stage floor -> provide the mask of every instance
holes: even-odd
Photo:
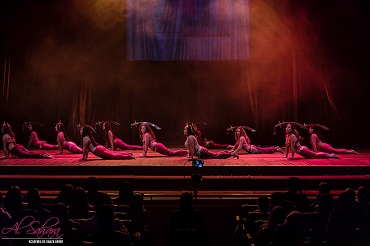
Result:
[[[137,150],[131,151],[136,158],[132,160],[103,160],[90,153],[87,161],[80,161],[81,155],[79,154],[71,154],[67,152],[59,154],[55,151],[38,150],[33,152],[48,153],[53,154],[53,159],[30,159],[12,158],[8,159],[0,158],[0,166],[69,166],[152,166],[189,166],[192,164],[183,157],[171,157],[162,155],[155,152],[149,151],[147,157],[143,158],[138,156],[143,152]],[[222,159],[205,159],[205,166],[290,166],[370,166],[370,149],[363,149],[358,151],[360,154],[337,154],[341,159],[306,159],[298,155],[296,155],[294,160],[283,158],[284,154],[279,153],[269,154],[248,154],[244,152],[239,152],[239,159],[234,158]],[[3,156],[3,151],[1,151],[0,156]],[[215,151],[219,150],[211,150]]]

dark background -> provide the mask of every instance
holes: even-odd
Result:
[[[330,131],[322,134],[323,140],[336,147],[367,148],[370,130],[367,120],[369,113],[369,0],[314,0],[250,1],[250,58],[243,61],[126,61],[126,1],[102,0],[95,1],[81,0],[2,0],[1,5],[1,41],[0,56],[4,69],[1,90],[0,120],[9,122],[13,126],[18,142],[25,142],[26,137],[21,130],[22,121],[38,121],[44,125],[39,131],[40,138],[55,143],[54,124],[61,120],[67,125],[70,137],[77,141],[76,123],[93,124],[98,120],[115,120],[121,124],[115,133],[127,143],[139,143],[138,130],[129,128],[133,121],[150,121],[162,127],[162,131],[155,131],[158,141],[170,145],[182,145],[184,141],[183,128],[186,121],[207,122],[208,126],[203,129],[205,136],[218,142],[233,143],[233,134],[227,134],[226,129],[229,125],[247,125],[256,129],[258,133],[250,133],[252,143],[260,145],[284,145],[283,130],[279,128],[276,136],[272,135],[274,125],[280,121],[297,121],[301,123],[318,123],[329,127]],[[102,141],[99,130],[96,139]]]

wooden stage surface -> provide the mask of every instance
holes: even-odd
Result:
[[[258,197],[262,195],[269,196],[272,192],[286,190],[287,181],[290,176],[300,177],[304,193],[314,200],[317,190],[318,184],[323,181],[329,183],[333,195],[338,195],[345,189],[349,187],[356,189],[363,185],[370,186],[370,150],[358,150],[359,154],[338,155],[341,159],[305,159],[300,157],[295,160],[289,160],[282,158],[283,154],[278,153],[270,154],[250,154],[240,153],[240,159],[209,159],[205,160],[203,169],[198,170],[204,177],[197,185],[198,207],[203,211],[208,230],[213,232],[210,245],[228,245],[235,228],[235,217],[243,203],[255,204]],[[11,185],[18,185],[24,193],[31,187],[37,187],[45,200],[52,201],[64,184],[68,183],[76,187],[84,187],[87,176],[94,176],[99,178],[101,185],[101,190],[106,191],[113,198],[117,197],[119,184],[124,180],[128,180],[133,184],[134,190],[144,193],[145,206],[150,212],[150,220],[148,226],[153,245],[166,245],[168,216],[176,207],[181,191],[193,191],[194,183],[191,177],[195,170],[184,157],[171,157],[163,156],[150,151],[147,158],[137,158],[133,160],[103,160],[94,156],[90,152],[88,161],[80,161],[81,155],[65,153],[61,155],[54,155],[54,159],[0,159],[0,191],[3,195]],[[132,151],[136,158],[142,151]]]
[[[140,167],[149,166],[189,166],[192,164],[183,157],[174,157],[164,156],[155,152],[149,151],[147,157],[139,157],[141,151],[135,150],[131,151],[136,158],[132,160],[104,160],[89,153],[89,157],[87,161],[80,161],[81,155],[79,154],[73,154],[66,152],[62,154],[58,154],[53,150],[49,151],[43,150],[36,150],[32,152],[49,153],[53,155],[53,159],[22,159],[18,158],[0,159],[0,168],[6,166],[75,166],[142,166]],[[359,166],[370,167],[370,150],[360,150],[358,154],[337,154],[341,159],[306,159],[296,154],[294,161],[283,158],[284,154],[279,153],[269,154],[249,154],[242,152],[239,153],[239,159],[234,158],[222,159],[205,159],[205,166],[234,166],[238,167],[243,166],[334,166]],[[0,152],[0,156],[4,156],[1,150]],[[211,150],[215,151],[219,150]]]

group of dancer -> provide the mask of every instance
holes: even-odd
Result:
[[[58,149],[58,154],[63,154],[63,150],[67,150],[72,153],[77,154],[82,154],[81,160],[87,160],[89,152],[102,159],[121,160],[136,159],[131,152],[117,152],[116,149],[125,150],[143,150],[139,157],[146,157],[149,150],[167,156],[176,156],[185,157],[190,160],[195,158],[206,159],[224,159],[232,157],[239,158],[238,152],[243,150],[249,154],[272,154],[277,152],[283,154],[284,152],[279,146],[271,146],[263,147],[252,145],[245,129],[252,129],[244,126],[233,127],[235,141],[235,145],[221,144],[217,144],[213,141],[204,139],[196,123],[186,123],[184,130],[184,134],[186,137],[185,145],[186,149],[174,150],[169,149],[163,144],[157,141],[151,126],[155,125],[148,122],[135,122],[139,127],[140,139],[143,145],[131,145],[126,143],[115,135],[111,124],[120,125],[116,122],[97,122],[94,126],[101,126],[104,133],[105,141],[105,146],[98,143],[94,137],[95,129],[88,125],[78,125],[78,129],[82,138],[82,146],[80,147],[75,143],[69,140],[66,130],[63,123],[60,120],[55,127],[57,133],[57,145],[50,144],[43,141],[39,140],[33,122],[28,122],[24,124],[24,129],[27,128],[29,132],[29,139],[27,147],[16,143],[15,136],[9,123],[5,122],[2,126],[2,139],[5,158],[13,157],[24,158],[54,158],[50,153],[41,154],[36,152],[30,152],[30,148],[51,150]],[[301,145],[300,136],[298,132],[295,128],[296,125],[302,126],[302,125],[288,122],[278,124],[285,125],[285,158],[291,153],[291,159],[294,159],[296,153],[308,159],[331,158],[340,158],[335,154],[357,154],[355,150],[340,149],[336,149],[328,144],[321,141],[314,130],[314,124],[303,126],[306,130],[309,125],[310,141],[312,145],[312,150],[305,146]],[[232,149],[216,152],[210,151],[211,148],[217,148]]]

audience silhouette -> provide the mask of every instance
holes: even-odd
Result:
[[[370,245],[370,209],[369,187],[361,186],[356,190],[352,188],[347,188],[338,195],[337,191],[333,195],[327,182],[322,182],[318,185],[317,194],[310,194],[310,199],[303,192],[300,178],[291,176],[288,180],[288,189],[284,192],[273,192],[268,196],[261,196],[256,199],[256,205],[244,204],[242,209],[238,211],[239,223],[232,242],[239,245],[256,246],[304,245],[317,246],[355,245],[360,246]],[[56,225],[59,230],[57,235],[63,235],[63,244],[68,245],[119,245],[142,246],[157,245],[151,241],[148,228],[149,212],[144,206],[144,195],[134,191],[132,184],[126,181],[121,184],[118,191],[119,197],[114,200],[106,193],[99,191],[100,183],[96,177],[89,177],[86,181],[87,192],[81,187],[74,188],[72,184],[65,184],[55,199],[50,199],[48,204],[44,202],[39,189],[35,187],[30,187],[24,195],[19,187],[14,185],[9,188],[4,197],[0,192],[0,230],[9,229],[25,218],[30,222],[34,220],[41,224],[49,220],[57,221]],[[199,209],[193,207],[193,195],[189,192],[183,192],[180,197],[178,207],[169,214],[169,233],[170,245],[208,245],[209,241],[206,231],[204,215]],[[5,239],[2,238],[22,237],[33,238],[37,235],[29,235],[23,230],[19,234],[14,230],[9,233],[1,235],[1,244],[9,246],[25,245],[19,240]]]
[[[202,214],[200,210],[193,208],[192,204],[193,202],[193,195],[188,192],[181,193],[178,209],[171,212],[169,226],[171,242],[171,245],[205,245],[206,241],[206,235],[204,219]]]

